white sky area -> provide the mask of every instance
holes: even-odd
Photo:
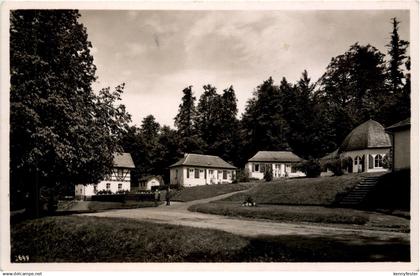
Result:
[[[219,93],[232,84],[238,100],[239,117],[244,110],[247,100],[252,97],[253,90],[271,75],[278,85],[284,75],[292,84],[299,79],[304,69],[308,70],[309,75],[314,82],[323,74],[332,57],[342,54],[355,42],[364,45],[369,43],[385,53],[392,29],[391,18],[396,17],[401,22],[399,32],[401,39],[409,40],[409,12],[396,10],[358,11],[133,11],[81,11],[82,16],[80,20],[87,28],[88,38],[93,44],[92,52],[97,70],[98,81],[93,85],[95,91],[108,86],[114,87],[125,81],[126,85],[122,100],[132,117],[132,123],[140,126],[142,119],[149,114],[154,115],[158,122],[173,127],[173,119],[177,114],[184,88],[192,84],[197,101],[203,90],[202,85],[213,84]]]

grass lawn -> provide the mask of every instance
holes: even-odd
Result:
[[[279,222],[304,222],[363,225],[373,227],[377,227],[391,229],[404,232],[409,232],[410,221],[404,218],[351,209],[337,208],[331,208],[319,206],[261,205],[254,207],[244,207],[238,202],[226,202],[221,201],[202,204],[197,204],[189,207],[189,210],[199,212],[219,215],[239,217],[254,219],[262,219],[271,220]]]
[[[221,231],[178,226],[149,223],[126,219],[97,218],[93,217],[63,216],[29,220],[11,225],[11,257],[13,261],[17,255],[28,255],[31,262],[263,262],[320,262],[324,261],[333,262],[388,261],[410,261],[410,248],[408,243],[400,240],[393,240],[386,243],[370,238],[365,241],[356,243],[344,240],[326,239],[322,237],[289,235],[287,236],[250,238],[238,236]]]
[[[255,185],[251,190],[246,193],[237,194],[223,200],[226,201],[230,201],[239,202],[243,201],[247,196],[251,196],[257,204],[266,204],[307,205],[321,205],[325,206],[333,204],[336,199],[337,195],[345,193],[349,191],[358,184],[361,179],[368,174],[347,174],[349,175],[327,177],[286,179],[269,182],[263,182],[259,185]]]
[[[208,185],[198,186],[185,188],[177,192],[172,196],[171,200],[176,201],[186,202],[201,199],[209,198],[220,195],[237,191],[246,190],[254,185],[251,183],[235,183],[233,184],[228,184]]]

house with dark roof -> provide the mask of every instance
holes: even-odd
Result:
[[[385,131],[391,134],[392,148],[391,152],[392,168],[395,171],[406,169],[410,169],[410,127],[411,129],[410,117],[404,120],[397,123],[386,128]]]
[[[337,158],[342,160],[347,159],[348,167],[347,169],[349,173],[358,172],[378,172],[387,170],[384,160],[389,157],[391,145],[391,141],[389,136],[385,131],[384,127],[377,121],[371,119],[356,127],[347,135],[338,149],[321,159],[326,160]]]
[[[170,184],[176,185],[180,185],[185,187],[189,187],[201,185],[215,184],[232,183],[236,176],[235,172],[237,168],[222,159],[218,156],[187,153],[177,162],[170,166]]]
[[[130,153],[115,153],[113,156],[113,161],[114,165],[110,175],[105,176],[104,180],[98,183],[94,184],[86,184],[88,185],[79,184],[75,185],[75,197],[78,199],[89,199],[92,195],[96,195],[100,191],[104,190],[109,191],[113,193],[117,193],[119,191],[130,191],[131,169],[135,169],[135,166]]]
[[[288,177],[295,177],[306,176],[303,172],[295,169],[293,165],[304,160],[298,156],[290,151],[258,151],[253,157],[249,159],[245,166],[247,172],[250,178],[263,179],[264,175],[267,170],[272,170],[273,178]]]

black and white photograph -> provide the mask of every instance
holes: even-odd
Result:
[[[212,8],[208,2],[149,5],[93,3],[89,6],[65,1],[58,5],[14,3],[2,7],[1,173],[2,225],[2,270],[18,270],[21,264],[30,264],[33,269],[49,263],[82,265],[96,263],[144,264],[149,263],[169,264],[248,265],[266,263],[274,269],[286,264],[317,264],[348,265],[376,265],[379,271],[393,265],[407,271],[418,271],[418,103],[418,1],[396,1],[391,5],[330,5],[308,1],[306,5],[264,2],[229,6],[229,2],[220,2]]]

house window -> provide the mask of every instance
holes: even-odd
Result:
[[[197,180],[199,177],[199,169],[195,169],[194,176]]]
[[[110,190],[110,183],[106,183],[106,190]]]
[[[259,164],[254,164],[254,170],[257,172],[259,172]]]
[[[96,195],[97,191],[97,184],[94,184],[93,189],[94,187],[94,192]]]
[[[223,170],[223,179],[227,179],[227,171],[225,170]]]
[[[291,165],[291,173],[296,173],[297,171],[295,166],[293,165]]]
[[[175,172],[175,179],[179,178],[178,177],[178,169],[176,169]]]
[[[187,169],[187,178],[190,178],[190,173],[191,175],[194,171],[194,169]]]
[[[374,165],[374,167],[381,167],[383,166],[382,161],[382,156],[379,154],[378,153],[375,157],[374,162],[375,160]]]
[[[117,169],[117,179],[119,180],[123,180],[124,178],[124,170],[122,169]]]
[[[118,185],[118,190],[122,190],[122,184],[120,182]]]
[[[265,173],[266,169],[266,164],[261,164],[260,167],[260,171],[261,173]]]
[[[213,170],[209,170],[209,174],[212,175],[213,174]]]

